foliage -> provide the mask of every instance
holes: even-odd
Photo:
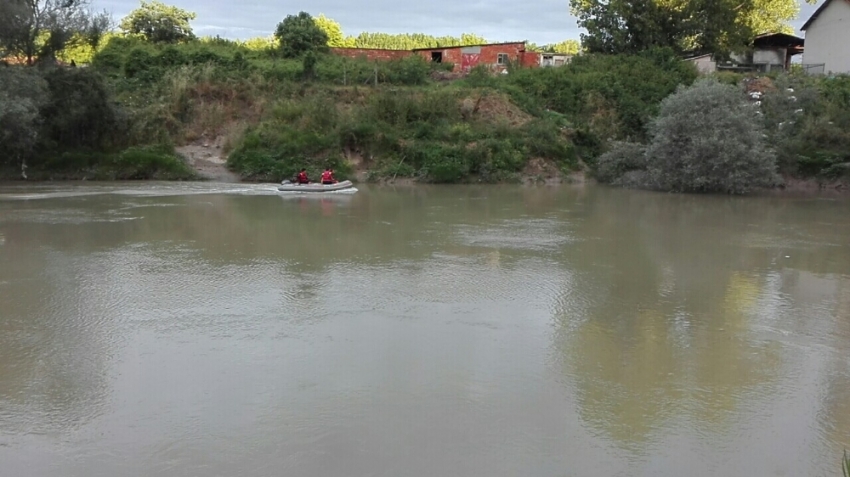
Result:
[[[846,477],[850,477],[850,455],[849,457],[846,450],[845,450],[843,455],[842,462],[842,468],[843,476]]]
[[[655,114],[661,100],[675,91],[680,84],[689,85],[698,75],[691,65],[681,61],[671,50],[650,50],[637,55],[582,55],[575,57],[570,64],[557,68],[522,69],[495,81],[500,88],[507,90],[517,103],[530,110],[544,110],[559,113],[581,131],[602,140],[610,139],[645,138],[645,125]]]
[[[320,90],[305,97],[296,96],[277,102],[265,120],[249,131],[227,160],[230,167],[249,178],[265,180],[278,180],[289,177],[302,167],[306,167],[312,176],[328,163],[344,176],[351,171],[345,159],[346,154],[357,154],[369,160],[369,168],[378,174],[410,176],[433,182],[464,182],[474,178],[484,181],[504,180],[521,171],[529,157],[541,157],[569,167],[576,160],[567,138],[563,137],[557,124],[548,120],[536,120],[515,128],[501,123],[495,117],[463,113],[464,95],[472,92],[452,88],[407,90],[395,88],[391,90],[376,90],[363,97],[348,97],[349,91]],[[492,98],[489,104],[510,105],[509,100],[504,96],[481,92]]]
[[[0,84],[4,85],[0,93],[0,158],[0,164],[7,163],[17,163],[31,156],[39,138],[38,133],[41,122],[39,110],[47,96],[47,87],[44,81],[34,72],[20,69],[6,68],[0,68]]]
[[[115,166],[114,179],[120,180],[161,179],[192,179],[197,176],[186,163],[168,146],[157,145],[144,147],[131,147],[118,154],[114,162]]]
[[[578,19],[579,26],[586,29],[588,33],[582,35],[582,43],[589,52],[610,53],[634,53],[656,47],[669,47],[679,52],[693,50],[723,54],[746,48],[756,34],[791,30],[788,22],[796,18],[799,11],[798,0],[661,0],[637,2],[629,0],[571,0],[571,11]],[[816,0],[805,0],[811,4]]]
[[[319,16],[314,18],[315,24],[323,31],[324,31],[328,39],[327,42],[327,46],[332,47],[354,47],[354,39],[351,37],[345,37],[339,23],[320,14]]]
[[[5,0],[0,3],[0,52],[25,58],[29,64],[36,58],[50,59],[67,48],[75,45],[86,44],[96,47],[104,34],[108,31],[111,20],[108,14],[104,13],[97,14],[89,10],[89,0]]]
[[[581,43],[577,40],[565,40],[558,43],[539,45],[530,42],[526,44],[526,50],[541,53],[557,53],[571,55],[577,55],[582,49]]]
[[[698,82],[689,88],[682,88],[662,102],[659,114],[650,127],[652,138],[647,149],[648,173],[655,185],[664,190],[683,192],[712,192],[745,193],[755,186],[773,186],[777,181],[775,153],[766,148],[764,130],[753,106],[747,103],[739,89],[707,79]]]
[[[778,151],[779,166],[784,173],[805,177],[819,177],[830,179],[846,174],[850,165],[850,77],[846,76],[816,78],[803,74],[778,76],[774,82],[774,86],[764,93],[761,103],[761,110],[768,135]]]
[[[121,152],[131,143],[128,133],[131,118],[113,103],[113,97],[103,77],[92,69],[63,68],[37,69],[22,67],[0,68],[0,134],[0,165],[22,165],[22,178],[81,178],[85,177],[105,179],[140,178],[162,178],[177,179],[194,177],[194,173],[165,146],[134,148]]]
[[[465,33],[458,37],[445,36],[437,37],[430,35],[418,33],[410,34],[400,34],[372,33],[364,32],[353,38],[353,46],[357,48],[389,49],[400,50],[410,50],[420,48],[426,48],[456,46],[476,45],[489,43],[486,39],[478,35]]]
[[[44,139],[65,148],[82,148],[103,149],[119,145],[124,126],[119,113],[113,106],[105,84],[98,73],[84,69],[56,69],[46,74],[45,79],[48,87],[49,97],[41,109],[41,115],[44,119]]]
[[[307,13],[303,11],[296,15],[288,15],[283,21],[279,23],[275,32],[275,37],[280,41],[280,50],[283,56],[287,58],[299,57],[309,52],[326,51],[329,39],[327,33],[319,27],[313,18]]]
[[[140,35],[150,42],[174,43],[188,41],[195,38],[189,21],[196,19],[196,14],[155,0],[149,2],[141,0],[140,7],[134,10],[123,19],[119,26],[126,34]]]
[[[638,143],[624,142],[618,142],[613,143],[607,152],[603,154],[597,159],[595,174],[596,179],[603,183],[608,183],[614,185],[628,185],[630,176],[636,173],[644,173],[647,169],[646,146]]]

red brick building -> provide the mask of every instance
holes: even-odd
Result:
[[[484,65],[495,71],[504,71],[511,62],[524,67],[539,67],[539,54],[534,52],[526,52],[525,42],[511,42],[505,43],[449,47],[415,49],[413,52],[422,56],[427,60],[440,63],[453,63],[453,72],[466,72],[478,65]]]
[[[332,48],[331,52],[336,55],[352,58],[363,58],[373,61],[386,61],[399,59],[414,55],[419,55],[429,61],[453,64],[453,72],[465,73],[476,66],[483,65],[496,72],[504,71],[510,63],[517,64],[523,67],[540,67],[541,57],[539,53],[526,51],[525,42],[509,42],[504,43],[449,47],[425,48],[409,50],[364,49],[358,48]]]

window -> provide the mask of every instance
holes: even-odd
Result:
[[[438,63],[442,63],[442,52],[432,52],[431,55],[431,61],[434,62]]]
[[[504,53],[499,53],[497,56],[497,64],[500,65],[507,65],[509,60],[508,54]]]

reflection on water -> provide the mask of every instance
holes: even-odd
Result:
[[[0,197],[0,463],[14,475],[372,475],[834,475],[842,447],[850,447],[850,255],[849,201],[776,197],[737,198],[669,195],[595,188],[444,187],[364,188],[354,195],[282,197],[265,185],[146,184],[2,187]]]

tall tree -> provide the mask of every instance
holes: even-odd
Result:
[[[134,10],[123,19],[118,27],[126,33],[141,35],[149,41],[163,43],[176,43],[191,40],[195,38],[190,22],[196,18],[196,13],[187,11],[174,6],[167,5],[155,0],[148,2],[141,0],[140,7]]]
[[[110,28],[111,18],[106,12],[96,13],[90,9],[89,0],[0,0],[0,53],[25,57],[30,65],[35,57],[53,59],[57,53],[74,44],[86,43],[96,47],[102,37]]]
[[[324,31],[328,38],[327,46],[336,48],[353,47],[354,45],[354,39],[351,37],[345,37],[339,23],[321,14],[313,19],[315,23],[320,29]]]
[[[278,25],[275,32],[275,37],[279,40],[281,51],[284,57],[298,57],[310,52],[322,51],[327,50],[328,41],[329,39],[327,33],[318,26],[312,16],[303,11],[296,15],[289,15],[282,21]]]
[[[755,35],[772,32],[786,32],[793,31],[789,24],[799,13],[799,0],[570,0],[572,13],[577,17],[579,26],[586,29],[587,33],[582,35],[582,42],[588,51],[606,53],[632,53],[655,47],[670,47],[678,51],[700,50],[718,53],[725,53],[747,47]],[[805,0],[814,4],[817,0]]]

